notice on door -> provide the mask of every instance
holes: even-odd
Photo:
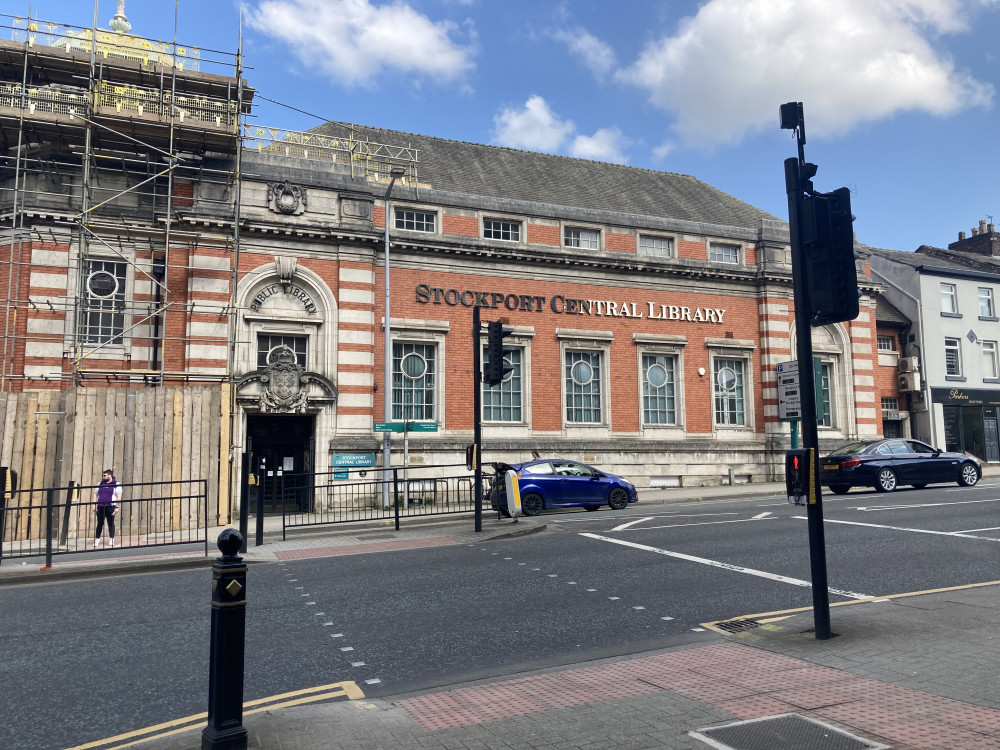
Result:
[[[282,460],[282,471],[294,471],[294,457],[285,456]]]

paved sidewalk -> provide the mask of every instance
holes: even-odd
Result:
[[[808,750],[891,747],[895,750],[987,750],[1000,748],[1000,586],[990,585],[837,607],[832,614],[835,638],[819,643],[810,631],[812,612],[791,613],[736,636],[713,635],[698,645],[467,684],[386,699],[360,699],[248,713],[244,718],[251,748],[293,750],[354,750],[364,748],[396,748],[400,750],[587,750],[659,748],[671,750],[704,750],[711,746],[689,733],[744,721],[793,714],[822,722],[817,731],[830,740],[829,726],[859,739],[853,744],[817,744],[816,739],[766,744],[760,735],[772,722],[752,723],[726,730],[753,744],[713,745],[758,750]],[[200,747],[200,727],[134,745],[149,750],[193,750]]]

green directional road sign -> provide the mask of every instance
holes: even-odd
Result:
[[[410,432],[438,432],[438,424],[435,422],[420,422],[412,421],[407,423],[407,430]]]
[[[392,432],[404,432],[404,422],[389,422],[387,423],[375,423],[374,426],[373,431],[377,433]]]

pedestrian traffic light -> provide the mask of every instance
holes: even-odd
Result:
[[[802,200],[801,246],[810,320],[813,327],[856,319],[859,314],[859,294],[854,249],[853,216],[851,212],[850,192],[848,188],[841,188],[826,194],[808,194]]]
[[[466,446],[465,457],[467,470],[472,470],[477,466],[476,457],[476,444],[470,444]]]
[[[814,449],[795,449],[787,451],[785,465],[786,492],[789,503],[799,505],[815,503],[814,483],[812,479]]]
[[[513,329],[505,328],[501,321],[490,321],[488,325],[487,348],[487,361],[484,367],[483,381],[491,386],[500,384],[514,368],[507,358],[514,350],[510,347],[503,346],[503,338],[514,333]]]

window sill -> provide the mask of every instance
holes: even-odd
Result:
[[[984,383],[993,384],[1000,384],[1000,378],[984,378],[983,381]]]
[[[952,318],[956,318],[960,319],[964,316],[960,313],[941,312],[940,315],[941,317]]]
[[[967,378],[963,376],[958,376],[946,375],[944,380],[951,382],[967,382]]]
[[[990,322],[1000,322],[1000,317],[994,316],[984,316],[980,315],[978,319],[981,321]]]

